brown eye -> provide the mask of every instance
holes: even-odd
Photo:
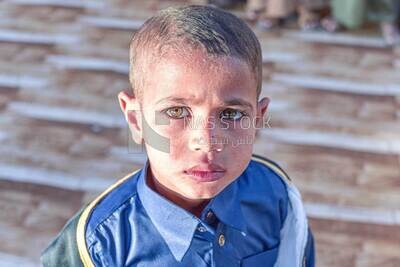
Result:
[[[238,110],[232,109],[225,109],[221,114],[221,119],[232,120],[237,120],[242,118],[245,114],[242,112]]]
[[[176,119],[180,119],[185,117],[189,115],[189,113],[187,109],[183,107],[171,107],[173,108],[169,108],[164,112],[171,118]]]

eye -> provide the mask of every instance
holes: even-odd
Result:
[[[168,116],[173,119],[180,119],[186,117],[190,114],[186,107],[172,107],[167,109],[163,112]]]
[[[242,117],[246,115],[245,113],[238,110],[232,109],[226,109],[222,111],[221,115],[221,119],[232,120],[238,120],[242,118]]]

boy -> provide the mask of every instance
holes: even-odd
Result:
[[[121,108],[129,125],[134,141],[145,146],[148,158],[144,168],[120,180],[72,218],[42,256],[43,266],[288,266],[314,266],[313,238],[309,229],[299,194],[285,173],[274,163],[252,155],[252,144],[257,128],[262,126],[262,119],[269,102],[268,98],[259,99],[262,79],[262,65],[260,45],[255,35],[245,23],[229,13],[206,5],[166,9],[148,20],[133,37],[130,49],[130,79],[134,94],[122,91],[118,96]]]

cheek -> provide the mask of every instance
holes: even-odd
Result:
[[[188,144],[185,139],[186,138],[181,137],[179,138],[174,138],[170,139],[170,156],[169,154],[170,159],[175,160],[181,159],[183,155],[185,155],[188,148]]]
[[[239,150],[242,149],[252,149],[252,145],[254,144],[255,133],[255,129],[253,128],[241,127],[237,125],[236,124],[235,128],[227,129],[223,131],[224,140],[228,140],[228,143],[231,149]]]
[[[170,149],[169,158],[172,160],[176,160],[180,159],[184,154],[185,156],[186,151],[188,148],[187,131],[184,130],[183,123],[181,122],[172,122],[169,126],[165,126],[161,129],[160,130],[165,137],[168,138],[170,145]]]
[[[151,114],[146,114],[146,120],[149,130],[145,131],[145,136],[146,146],[149,147],[148,152],[155,150],[153,154],[159,154],[152,156],[157,156],[159,161],[163,161],[164,164],[169,165],[170,160],[176,160],[182,150],[183,144],[183,125],[184,125],[181,121],[173,120],[157,120],[157,115]],[[153,144],[156,143],[158,144],[162,142],[163,143],[161,147],[169,147],[169,152],[163,151],[163,153],[155,153],[161,151]]]
[[[184,131],[187,124],[187,122],[183,119],[175,119],[177,120],[171,119],[166,119],[162,125],[156,125],[157,131],[158,132],[164,136],[168,138],[175,139],[182,135]]]

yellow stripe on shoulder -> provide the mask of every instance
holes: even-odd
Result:
[[[77,226],[76,233],[76,238],[79,254],[84,267],[95,267],[90,256],[86,243],[85,235],[86,227],[87,222],[90,215],[95,206],[110,192],[130,177],[137,173],[141,169],[139,169],[131,173],[120,179],[108,188],[93,200],[85,209],[80,216]]]
[[[279,165],[272,161],[264,157],[254,154],[252,156],[252,160],[263,164],[272,170],[277,174],[279,175],[281,179],[282,179],[287,183],[291,184],[292,182],[292,181],[288,175]]]

